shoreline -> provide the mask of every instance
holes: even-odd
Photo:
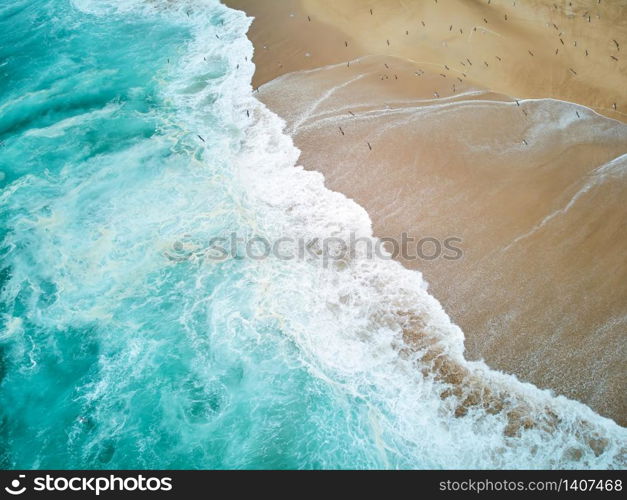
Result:
[[[402,232],[444,240],[452,235],[464,239],[465,255],[461,262],[399,260],[407,267],[423,272],[431,292],[465,333],[467,359],[484,359],[491,367],[582,402],[624,426],[627,422],[620,369],[626,358],[621,340],[620,297],[627,295],[622,279],[627,278],[627,270],[620,256],[627,248],[624,239],[616,236],[624,208],[613,214],[609,200],[619,205],[624,186],[600,186],[589,200],[579,195],[592,172],[625,153],[626,127],[580,105],[553,98],[514,99],[464,80],[451,86],[450,78],[413,61],[386,54],[372,54],[354,37],[345,35],[327,18],[323,24],[311,9],[315,1],[253,2],[249,0],[232,0],[225,3],[257,17],[248,35],[255,45],[257,97],[287,122],[289,132],[302,153],[298,164],[324,174],[327,186],[355,200],[370,214],[375,236],[397,238]],[[574,198],[585,203],[560,219],[554,217]],[[551,237],[572,233],[569,244],[554,245]],[[591,299],[587,294],[590,287],[598,293]],[[591,231],[581,235],[581,223]]]

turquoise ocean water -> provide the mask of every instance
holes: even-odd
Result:
[[[370,238],[370,221],[362,209],[340,195],[324,189],[322,176],[294,167],[299,153],[282,131],[282,122],[252,97],[252,46],[245,35],[251,20],[215,1],[11,0],[0,4],[0,281],[0,467],[5,468],[375,468],[456,467],[623,467],[627,440],[625,430],[582,406],[463,359],[463,336],[428,293],[420,275],[387,260],[356,259],[332,266],[301,260],[207,259],[203,252],[213,237],[228,234],[301,237],[345,237],[351,232]],[[418,353],[400,355],[409,316],[417,320],[411,325],[439,344],[442,351],[492,386],[525,403],[525,411],[541,424],[513,435],[505,431],[511,416],[478,408],[456,417],[456,402],[441,395],[452,384],[431,373],[433,365]]]

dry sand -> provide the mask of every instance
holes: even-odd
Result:
[[[569,1],[507,0],[431,0],[226,0],[229,6],[244,10],[256,19],[250,33],[256,48],[257,73],[254,81],[256,87],[286,73],[340,62],[364,55],[389,55],[411,60],[436,73],[443,72],[451,78],[460,77],[470,84],[520,98],[549,97],[575,102],[593,108],[598,112],[623,121],[627,120],[627,3],[623,0],[578,0]]]
[[[625,41],[625,25],[610,22],[610,15],[625,15],[625,8],[589,1],[591,23],[582,14],[583,2],[573,2],[573,18],[561,14],[565,1],[557,9],[519,0],[515,7],[502,8],[505,2],[408,2],[324,1],[234,0],[226,2],[257,17],[250,34],[256,46],[256,85],[262,84],[259,98],[288,121],[288,131],[302,151],[301,164],[324,173],[330,188],[348,194],[370,212],[376,236],[398,238],[403,231],[415,238],[462,238],[463,259],[400,259],[409,267],[423,271],[433,293],[466,334],[467,358],[484,358],[490,366],[583,402],[625,426],[627,418],[624,390],[627,317],[627,237],[626,174],[627,126],[580,106],[549,99],[515,100],[502,94],[575,100],[619,119],[626,86],[624,66],[603,61],[592,63],[596,71],[577,71],[577,78],[555,76],[579,56],[566,43],[549,66],[546,46],[560,32],[544,26],[549,22],[570,27],[568,32],[600,50],[602,37]],[[374,40],[410,21],[415,31],[390,38],[390,47],[378,48]],[[486,26],[472,32],[474,15],[487,18]],[[485,65],[479,53],[504,54]],[[425,32],[418,32],[414,17],[420,15],[426,23]],[[533,48],[528,60],[517,52],[528,45]],[[619,102],[616,113],[606,102]]]

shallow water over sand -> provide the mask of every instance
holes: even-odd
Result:
[[[367,57],[351,63],[284,76],[262,87],[259,97],[288,121],[288,128],[302,152],[301,163],[325,174],[327,186],[357,200],[372,216],[376,236],[400,238],[403,231],[416,238],[462,238],[463,259],[415,260],[399,257],[406,266],[423,271],[433,293],[465,333],[468,358],[485,360],[492,367],[518,375],[522,379],[579,400],[625,425],[626,405],[623,387],[625,363],[624,334],[627,324],[627,267],[626,208],[627,126],[580,106],[556,100],[518,100],[458,84],[455,93],[440,75],[426,73],[415,65],[395,58]]]

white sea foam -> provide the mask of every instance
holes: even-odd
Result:
[[[404,269],[399,263],[358,257],[333,269],[323,269],[314,263],[301,262],[265,269],[266,293],[260,299],[259,311],[282,319],[286,332],[297,341],[313,372],[338,385],[338,389],[371,401],[373,418],[391,455],[398,454],[424,467],[601,467],[622,466],[626,432],[610,421],[596,415],[586,406],[521,383],[511,376],[492,371],[482,363],[468,363],[463,358],[463,334],[450,320],[436,300],[428,294],[420,274]],[[274,234],[313,237],[331,236],[345,238],[352,230],[360,236],[371,236],[370,221],[362,209],[351,201],[326,189],[321,176],[292,166],[291,140],[274,136],[282,123],[265,110],[255,134],[249,137],[246,149],[238,159],[242,177],[260,210],[259,216],[266,219],[267,231]],[[450,365],[447,370],[465,372],[458,377],[439,373],[437,358]],[[529,429],[510,428],[518,413],[529,422]],[[498,398],[499,411],[491,411],[492,398]],[[418,349],[412,347],[411,337],[417,337]],[[412,353],[401,355],[409,342]]]
[[[616,180],[617,177],[625,175],[627,171],[627,154],[624,154],[598,167],[590,174],[590,178],[568,201],[564,206],[555,210],[546,216],[538,223],[525,233],[515,238],[512,242],[502,249],[503,252],[508,251],[511,247],[539,231],[557,217],[566,213],[583,197],[594,188],[608,181],[608,176],[614,175],[610,178]]]
[[[383,259],[369,259],[358,253],[354,258],[325,267],[316,259],[286,262],[268,260],[248,263],[247,274],[256,291],[256,321],[275,320],[295,344],[311,373],[336,389],[338,400],[367,402],[371,442],[377,446],[381,461],[389,466],[471,468],[509,467],[514,468],[625,467],[627,431],[610,420],[597,415],[586,406],[518,381],[515,377],[493,371],[483,363],[464,360],[463,334],[428,291],[421,274],[404,268],[398,263]],[[207,101],[219,112],[219,126],[233,129],[232,143],[219,145],[229,163],[248,216],[258,232],[269,239],[286,237],[307,239],[336,237],[348,240],[351,233],[372,239],[371,222],[365,210],[344,196],[325,188],[323,175],[296,166],[300,154],[284,131],[285,123],[254,98],[250,83],[253,72],[252,45],[245,35],[250,21],[241,13],[224,8],[224,26],[214,26],[204,13],[216,3],[198,0],[174,2],[111,2],[141,9],[156,9],[189,24],[195,36],[177,68],[172,68],[165,91],[178,110],[176,121],[191,134],[200,134],[210,143],[213,124],[206,123]],[[205,79],[207,59],[226,59],[227,70],[221,78]],[[95,2],[75,1],[84,10]],[[216,35],[223,45],[215,45]]]

